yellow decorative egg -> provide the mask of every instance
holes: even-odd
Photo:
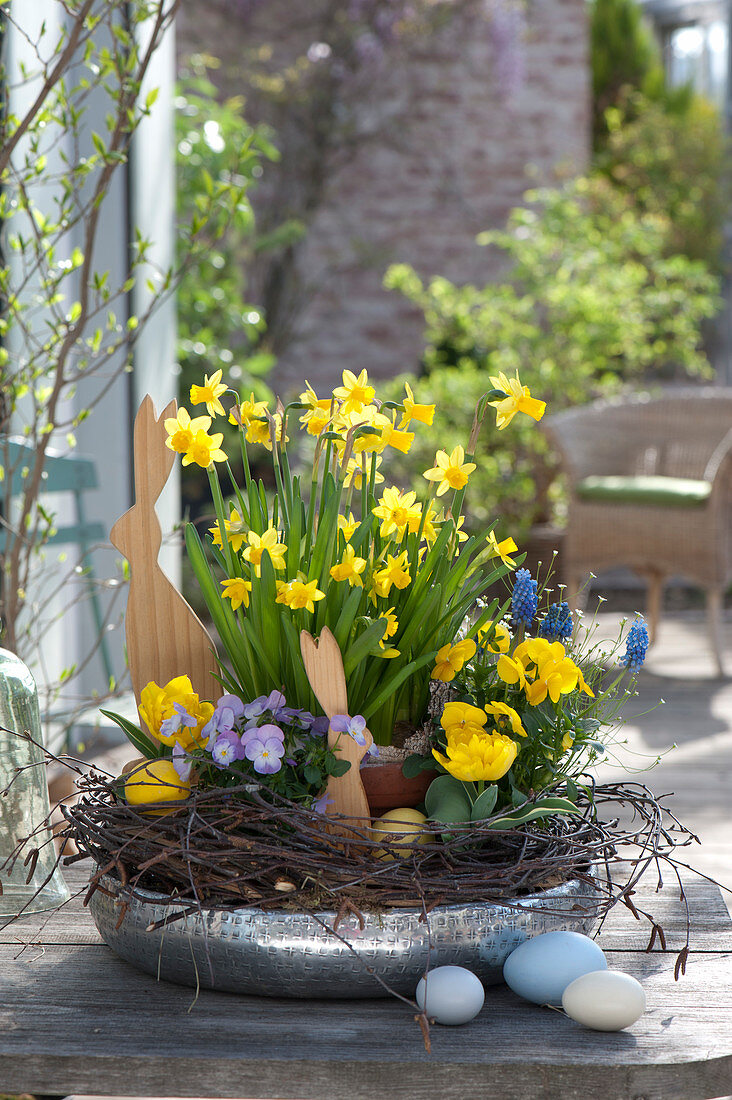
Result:
[[[127,802],[134,806],[143,806],[147,804],[167,802],[180,804],[190,796],[191,786],[190,780],[182,780],[176,771],[172,761],[168,759],[154,759],[136,767],[127,774],[124,789]],[[143,812],[153,815],[162,815],[173,811],[177,806],[171,806],[169,810],[163,809],[147,810]]]
[[[370,831],[371,838],[404,847],[404,856],[408,856],[411,846],[430,843],[433,838],[424,828],[427,823],[427,818],[422,812],[410,807],[391,809],[375,821]],[[397,853],[379,849],[373,852],[375,857],[384,860],[391,860],[398,858]]]

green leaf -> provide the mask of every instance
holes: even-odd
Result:
[[[404,777],[408,779],[415,778],[423,772],[435,769],[435,760],[431,755],[427,756],[417,753],[413,753],[406,757],[402,765],[402,773]]]
[[[498,788],[496,784],[491,784],[481,793],[473,804],[471,812],[471,821],[480,821],[489,818],[495,807],[498,795]]]
[[[560,813],[577,814],[581,812],[574,804],[566,799],[555,797],[549,797],[527,806],[503,817],[490,821],[489,829],[511,829],[532,820]]]
[[[471,803],[463,785],[460,781],[449,775],[442,775],[433,781],[429,788],[425,797],[425,806],[427,817],[433,820],[443,823],[450,823],[469,822],[471,818]]]

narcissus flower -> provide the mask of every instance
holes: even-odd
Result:
[[[414,433],[408,432],[397,428],[393,422],[390,421],[382,428],[381,437],[382,446],[389,446],[404,453],[408,453],[415,438]]]
[[[349,543],[354,532],[359,525],[360,521],[354,518],[352,512],[349,512],[348,517],[339,514],[337,520],[338,530],[342,532],[346,543]]]
[[[435,457],[435,466],[422,474],[428,481],[437,482],[436,496],[440,496],[447,492],[450,488],[456,490],[463,488],[467,483],[469,475],[477,468],[473,462],[464,463],[465,454],[462,445],[457,445],[449,456],[445,450],[439,450]]]
[[[487,541],[489,549],[489,556],[492,557],[498,556],[508,567],[515,567],[516,561],[509,556],[518,550],[516,543],[511,537],[498,542],[495,534],[492,530],[487,537]]]
[[[433,755],[447,772],[463,782],[495,781],[503,777],[510,769],[517,755],[517,744],[505,735],[481,732],[466,738],[462,736],[455,737],[448,734],[447,740],[446,755],[433,748]]]
[[[246,442],[254,444],[260,444],[272,452],[272,429],[268,419],[264,420],[254,418],[248,423],[246,434]],[[276,441],[280,444],[289,442],[289,437],[282,438],[282,416],[278,413],[274,413],[272,418],[274,422],[274,432]]]
[[[239,513],[236,509],[232,508],[229,519],[224,519],[224,526],[228,543],[235,552],[239,552],[246,538],[247,528]],[[222,541],[220,527],[218,521],[209,531],[212,537],[213,544],[222,548]]]
[[[407,429],[412,419],[427,425],[432,425],[435,412],[435,405],[419,404],[415,402],[413,393],[409,384],[405,382],[405,396],[403,400],[404,409],[399,427],[401,429]]]
[[[489,377],[494,389],[501,390],[506,397],[488,402],[495,407],[497,416],[497,426],[500,431],[508,426],[517,412],[523,412],[538,421],[543,417],[546,406],[545,402],[532,398],[528,386],[522,386],[517,372],[515,378],[510,379],[502,372],[496,377]]]
[[[287,545],[278,541],[278,531],[270,526],[261,536],[251,530],[247,534],[247,540],[248,544],[243,553],[243,558],[254,567],[256,576],[261,577],[261,565],[262,555],[265,550],[269,553],[274,569],[282,571],[285,567],[285,556],[287,549]]]
[[[361,457],[353,456],[349,459],[344,480],[344,487],[349,489],[352,485],[358,491],[362,490],[363,480],[363,469]],[[378,471],[382,461],[381,457],[377,456],[375,460],[375,470],[374,485],[384,483],[384,476]],[[366,468],[366,475],[367,483],[370,476],[371,460],[368,460]]]
[[[435,666],[431,674],[432,679],[448,682],[452,680],[457,672],[461,670],[464,664],[474,656],[477,648],[475,641],[471,639],[465,639],[453,645],[445,645],[437,653]]]
[[[228,578],[220,582],[223,587],[222,597],[230,599],[232,603],[232,610],[237,610],[240,606],[249,607],[249,594],[252,588],[251,582],[239,577]]]
[[[344,370],[342,375],[343,385],[334,389],[333,394],[336,399],[342,402],[342,409],[343,413],[356,412],[361,412],[364,407],[370,405],[375,395],[375,388],[369,385],[367,372],[364,368],[357,377],[349,370]]]
[[[229,422],[243,428],[247,428],[253,419],[264,416],[268,406],[266,401],[255,401],[253,392],[251,392],[249,399],[245,400],[231,410],[229,417]]]
[[[377,596],[387,597],[392,586],[403,589],[411,583],[411,578],[409,572],[408,554],[406,550],[396,557],[388,553],[385,565],[379,570],[374,573],[373,580],[374,591]]]
[[[394,607],[390,607],[386,612],[382,612],[379,618],[386,621],[386,628],[384,634],[379,642],[379,647],[384,651],[381,655],[385,656],[394,657],[399,655],[399,650],[386,646],[386,640],[396,634],[399,626]]]
[[[204,416],[191,419],[189,414],[185,408],[179,408],[176,418],[167,418],[163,423],[168,436],[165,442],[170,449],[177,453],[184,454],[190,447],[198,431],[207,432],[211,425],[211,417]]]
[[[278,585],[278,592],[275,602],[284,604],[295,610],[303,608],[310,612],[315,612],[314,603],[325,598],[325,594],[317,588],[317,579],[307,583],[299,580],[295,580]]]
[[[366,559],[357,556],[352,546],[346,545],[342,560],[331,568],[330,573],[334,580],[341,581],[347,580],[351,586],[363,587],[363,581],[360,575],[364,570],[367,564]]]
[[[402,493],[397,487],[386,488],[378,506],[373,509],[373,514],[381,520],[380,533],[384,538],[396,531],[400,539],[408,525],[414,532],[418,528],[421,515],[421,507],[415,504],[416,498],[416,492]]]
[[[221,382],[222,370],[218,369],[212,376],[204,376],[204,384],[201,386],[193,384],[190,389],[190,400],[193,405],[205,403],[208,412],[212,417],[216,415],[223,415],[225,411],[219,399],[222,394],[226,392],[227,386]]]
[[[198,430],[191,441],[182,459],[182,466],[190,465],[194,463],[205,469],[213,462],[227,461],[227,457],[221,446],[223,439],[223,433],[216,433],[210,436],[203,430]]]

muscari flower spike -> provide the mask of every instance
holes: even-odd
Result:
[[[526,627],[530,626],[536,614],[537,606],[537,581],[532,578],[529,570],[523,568],[516,570],[512,599],[511,623],[514,628],[522,625]]]
[[[569,606],[565,600],[560,603],[554,603],[550,605],[544,618],[538,628],[538,636],[548,640],[564,642],[571,636],[573,629],[572,615]]]
[[[644,619],[639,616],[633,623],[629,630],[626,642],[626,653],[619,659],[619,663],[634,672],[640,669],[644,662],[649,643],[648,633]]]

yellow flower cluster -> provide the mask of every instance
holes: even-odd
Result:
[[[485,710],[466,703],[450,702],[444,707],[441,723],[446,733],[446,753],[433,748],[433,756],[449,774],[462,781],[469,782],[487,781],[492,782],[502,778],[510,769],[517,755],[518,745],[508,734],[509,729],[514,736],[526,736],[519,715],[505,703],[489,703]],[[490,717],[493,723],[493,730],[485,728]]]
[[[568,694],[578,688],[590,697],[595,695],[585,681],[581,669],[566,653],[564,645],[558,641],[551,642],[541,638],[529,638],[518,644],[510,657],[503,652],[497,661],[497,673],[506,684],[518,684],[525,694],[529,704],[536,706],[549,697],[555,704],[561,695]]]

